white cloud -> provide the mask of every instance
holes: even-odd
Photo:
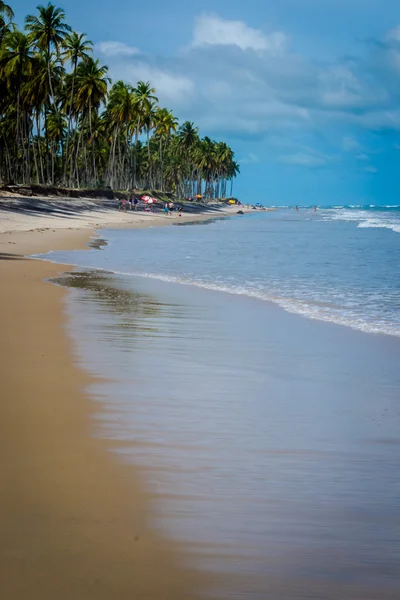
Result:
[[[354,137],[350,136],[345,136],[342,141],[342,147],[344,151],[349,152],[357,150],[361,150],[362,146],[361,145]]]
[[[242,164],[252,164],[260,162],[258,156],[253,153],[249,153],[249,154],[239,159],[239,163]]]
[[[378,171],[378,169],[372,166],[368,166],[363,169],[366,172],[373,173],[377,173]]]
[[[202,15],[196,19],[192,43],[192,47],[199,47],[205,45],[211,45],[215,46],[224,45],[230,45],[237,46],[243,50],[250,49],[260,51],[281,52],[286,45],[288,39],[286,35],[281,32],[276,31],[266,34],[259,30],[250,27],[242,21],[236,20],[226,20],[216,15]]]
[[[373,153],[372,149],[363,147],[353,135],[354,130],[362,140],[362,130],[400,130],[400,110],[398,106],[400,61],[398,70],[391,52],[400,50],[397,46],[397,27],[386,35],[388,41],[382,40],[373,46],[369,54],[357,59],[344,59],[323,63],[309,59],[289,48],[287,34],[279,31],[269,32],[254,28],[242,21],[224,19],[215,15],[202,15],[197,18],[194,24],[191,43],[175,55],[159,55],[145,54],[130,46],[116,41],[102,42],[96,47],[106,59],[113,80],[122,79],[134,85],[139,80],[150,81],[155,88],[161,103],[174,111],[181,120],[187,119],[194,120],[204,133],[217,136],[229,134],[242,138],[258,139],[277,136],[284,140],[308,139],[309,143],[323,148],[326,155],[295,143],[290,146],[275,148],[275,159],[288,164],[317,167],[337,161],[340,157],[334,156],[339,145],[340,151],[352,154],[353,160],[366,161]],[[244,161],[253,162],[253,158],[246,154]],[[336,130],[328,140],[330,128]]]
[[[388,31],[385,37],[385,41],[390,42],[400,42],[400,25],[397,26]]]
[[[149,81],[156,90],[157,96],[162,104],[166,104],[172,108],[188,103],[195,88],[193,82],[190,78],[165,68],[163,69],[149,64],[142,60],[137,59],[133,61],[119,62],[110,64],[110,73],[113,80],[122,79],[133,86],[139,81]]]
[[[280,161],[285,163],[290,164],[309,167],[316,167],[325,165],[329,162],[329,158],[321,155],[311,154],[304,152],[300,152],[280,157]]]
[[[102,41],[97,44],[95,49],[99,52],[105,56],[114,58],[115,57],[127,57],[135,55],[140,54],[140,52],[137,48],[133,47],[121,42],[115,41]]]

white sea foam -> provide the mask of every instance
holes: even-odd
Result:
[[[358,304],[354,303],[354,309],[321,301],[309,300],[305,301],[293,298],[286,298],[272,294],[262,290],[244,286],[233,286],[228,284],[199,281],[179,276],[150,273],[113,271],[117,275],[139,277],[188,286],[192,286],[217,292],[248,297],[276,304],[288,312],[301,315],[308,318],[337,324],[368,333],[382,334],[400,337],[400,326],[377,319],[372,322],[365,319],[364,315],[357,313]]]
[[[397,233],[400,233],[400,221],[397,223],[376,219],[366,219],[365,221],[361,221],[356,227],[363,228],[386,228],[391,230]]]
[[[381,228],[388,229],[396,233],[400,233],[400,214],[392,213],[388,214],[388,211],[367,210],[360,206],[354,205],[347,208],[336,207],[332,209],[321,209],[321,216],[324,221],[339,221],[356,222],[358,228]],[[389,207],[378,207],[381,208],[398,208],[395,206],[391,206]],[[375,205],[370,205],[371,210]]]

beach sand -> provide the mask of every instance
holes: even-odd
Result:
[[[91,226],[99,221],[93,214],[77,223],[63,218],[61,229],[52,217],[12,216],[13,223],[3,221],[4,213],[1,217],[2,230],[15,230],[0,234],[0,325],[1,337],[0,356],[2,387],[0,410],[0,539],[0,584],[2,597],[14,600],[73,600],[189,598],[200,590],[199,576],[183,566],[184,550],[152,530],[149,495],[144,489],[138,473],[131,466],[121,465],[109,450],[108,442],[91,437],[91,417],[94,407],[84,391],[91,379],[77,367],[65,329],[63,302],[65,290],[43,280],[60,274],[60,265],[23,258],[28,254],[58,249],[75,249],[86,245],[92,233]],[[113,219],[104,219],[104,225],[126,224],[126,215],[116,213]],[[168,217],[143,217],[148,224],[166,223]],[[131,215],[132,225],[143,226],[144,222]]]

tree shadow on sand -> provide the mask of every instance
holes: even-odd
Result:
[[[0,260],[26,260],[26,257],[22,255],[10,253],[0,252]]]

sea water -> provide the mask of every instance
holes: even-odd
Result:
[[[71,289],[67,302],[70,333],[81,364],[104,379],[89,390],[97,404],[92,433],[115,440],[116,457],[140,467],[144,483],[153,494],[152,518],[155,527],[186,546],[186,560],[192,566],[218,577],[200,592],[214,598],[329,598],[398,598],[400,594],[400,477],[400,426],[399,209],[333,208],[263,212],[202,224],[140,230],[107,230],[100,233],[108,242],[101,249],[49,254],[45,258],[79,266],[58,281]]]
[[[268,213],[261,212],[234,219],[218,220],[204,227],[187,225],[179,228],[153,228],[145,230],[104,230],[103,235],[108,239],[108,246],[101,252],[50,253],[50,258],[61,261],[66,260],[89,267],[107,269],[115,273],[141,276],[248,296],[275,302],[287,310],[313,318],[329,321],[370,332],[400,336],[400,207],[337,207],[317,210],[304,209],[300,211],[284,210]]]

